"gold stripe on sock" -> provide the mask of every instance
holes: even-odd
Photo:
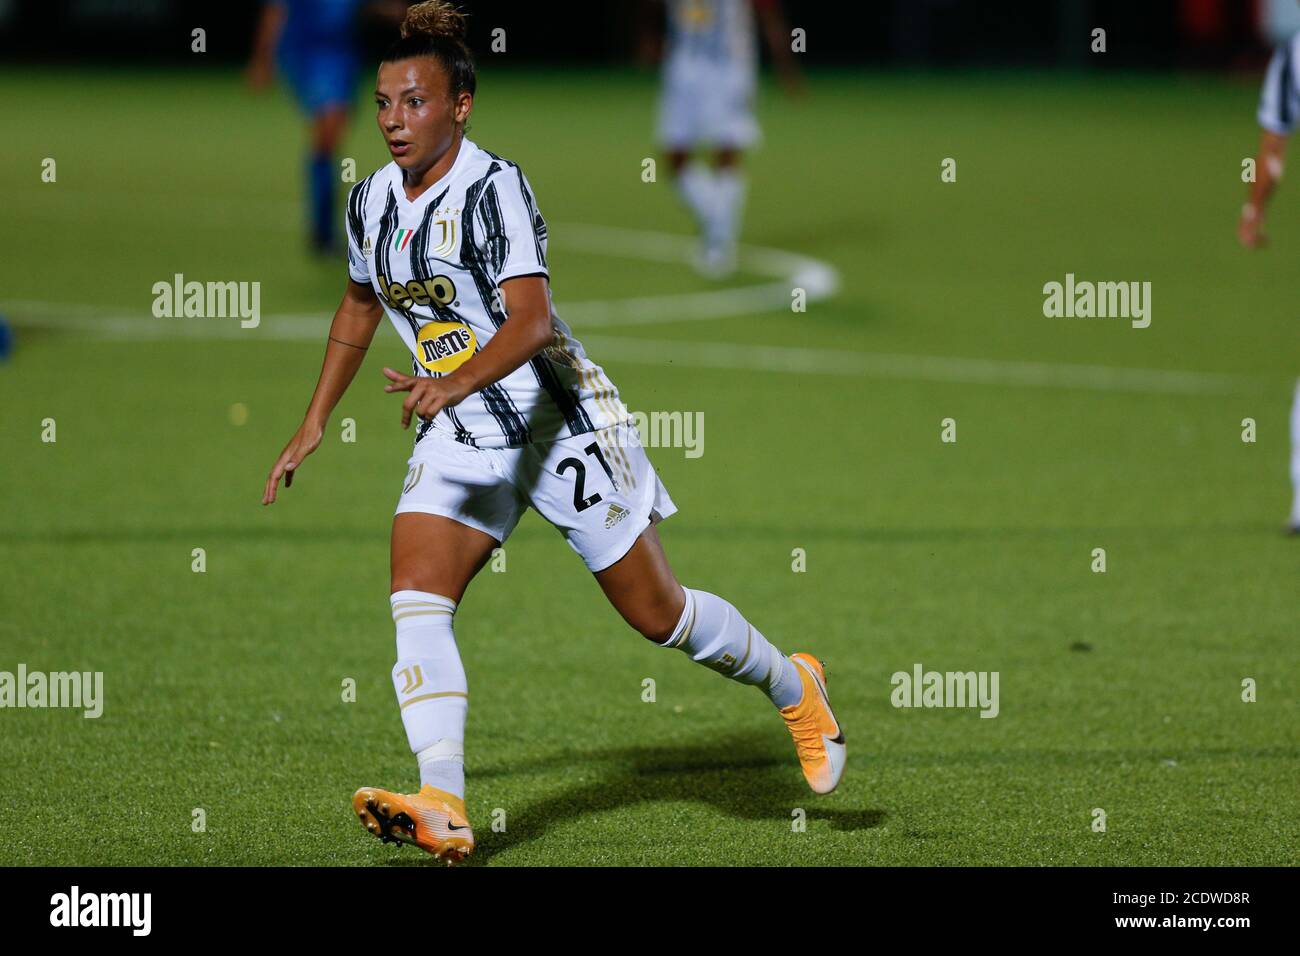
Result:
[[[783,663],[788,660],[781,651],[773,646],[770,646],[769,655],[769,664],[767,673],[762,682],[759,686],[766,692],[770,694],[774,687],[776,682],[774,679],[779,677],[780,666],[774,666],[777,661]]]
[[[693,628],[696,608],[696,604],[692,599],[691,604],[691,613],[682,637],[671,646],[675,648],[683,645],[690,636]]]
[[[451,697],[460,697],[467,698],[467,693],[463,692],[436,692],[411,698],[405,701],[400,704],[399,710],[403,710],[410,705],[427,700],[438,698]]]
[[[747,644],[745,653],[741,660],[732,670],[733,674],[741,671],[749,656],[751,651],[752,639],[752,626],[747,624]]]
[[[395,622],[400,621],[405,618],[416,616],[439,615],[452,616],[452,612],[443,608],[439,609],[419,610],[408,610],[392,615]]]

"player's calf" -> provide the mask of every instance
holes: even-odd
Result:
[[[736,608],[724,599],[709,592],[684,587],[685,603],[677,623],[662,646],[680,649],[694,660],[737,682],[757,686],[780,708],[797,704],[804,691],[795,665],[744,618]]]

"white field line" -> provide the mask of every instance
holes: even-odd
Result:
[[[690,341],[651,340],[586,335],[584,329],[689,320],[703,320],[789,308],[792,288],[804,288],[809,302],[832,296],[838,287],[838,274],[825,262],[781,250],[744,246],[739,251],[740,270],[774,280],[744,287],[623,299],[563,303],[559,311],[574,328],[593,360],[605,358],[634,363],[969,384],[1058,388],[1162,394],[1223,394],[1248,390],[1249,382],[1230,375],[1182,371],[922,355],[886,354],[839,350]],[[322,341],[331,317],[325,314],[267,314],[255,329],[241,329],[238,319],[157,319],[143,306],[138,313],[121,308],[39,301],[8,301],[0,307],[18,325],[120,340],[228,339],[250,341]],[[553,227],[551,241],[593,254],[690,265],[696,245],[690,237],[604,226],[570,224]]]
[[[1038,387],[1160,394],[1223,394],[1240,392],[1250,387],[1247,381],[1228,375],[1183,371],[920,355],[892,354],[793,347],[762,346],[712,342],[653,340],[625,337],[582,336],[584,347],[594,360],[608,359],[645,364],[847,376],[881,379],[1004,386]]]
[[[790,307],[794,288],[803,288],[808,303],[828,298],[838,290],[839,278],[833,267],[819,260],[786,251],[744,245],[737,250],[739,271],[759,275],[775,281],[743,287],[592,302],[565,303],[560,313],[573,327],[586,328],[722,318]],[[601,255],[691,266],[695,260],[697,242],[689,237],[616,227],[570,224],[557,227],[551,238],[561,245]]]
[[[731,369],[950,383],[1058,388],[1162,394],[1226,394],[1244,391],[1248,383],[1232,376],[1183,371],[920,355],[869,353],[825,349],[581,335],[585,350],[596,362],[608,360],[665,366]],[[92,335],[97,338],[126,340],[225,339],[249,341],[324,341],[329,319],[319,315],[265,315],[257,329],[241,330],[236,319],[221,320],[197,319],[187,322],[98,313],[84,306],[72,314],[53,306],[39,317],[25,305],[43,306],[47,303],[11,303],[18,324]]]

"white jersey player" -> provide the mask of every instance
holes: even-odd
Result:
[[[757,29],[760,25],[788,90],[799,93],[803,87],[792,56],[790,32],[786,29],[776,0],[665,0],[666,24],[657,135],[679,195],[696,220],[702,239],[698,269],[707,275],[722,276],[733,270],[746,189],[741,154],[757,142],[761,133],[753,112],[758,70]],[[691,159],[696,149],[712,149],[715,158],[713,167]]]
[[[1261,248],[1266,242],[1263,227],[1268,204],[1282,176],[1288,138],[1300,120],[1300,32],[1281,44],[1275,52],[1267,70],[1261,94],[1257,117],[1261,130],[1261,140],[1255,164],[1255,179],[1250,187],[1248,199],[1243,207],[1238,226],[1238,238],[1247,248]],[[1293,502],[1286,528],[1293,534],[1300,534],[1300,382],[1298,380],[1291,410],[1291,452],[1290,471],[1293,488]]]
[[[645,453],[614,385],[585,354],[551,305],[546,254],[547,228],[527,179],[517,166],[478,147],[464,136],[477,82],[461,14],[441,0],[411,6],[398,40],[383,58],[376,80],[377,121],[394,160],[352,189],[348,204],[349,280],[330,330],[323,369],[303,423],[278,458],[265,484],[263,502],[270,505],[321,441],[327,419],[356,373],[385,313],[410,351],[412,375],[385,368],[389,392],[406,392],[401,423],[422,419],[393,518],[390,607],[396,631],[397,659],[391,674],[402,720],[422,784],[413,795],[364,786],[353,795],[353,809],[367,830],[386,841],[410,842],[450,862],[464,858],[475,847],[465,804],[464,734],[469,688],[454,637],[453,620],[466,588],[530,506],[562,532],[627,623],[657,645],[676,649],[732,680],[759,687],[783,716],[808,785],[821,794],[835,788],[844,769],[845,740],[827,699],[823,665],[811,654],[784,655],[729,602],[706,591],[682,587],[673,574],[654,526],[677,510]],[[574,701],[575,732],[591,717]]]

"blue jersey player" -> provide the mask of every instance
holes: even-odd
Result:
[[[320,253],[336,253],[334,197],[337,172],[334,162],[334,152],[345,134],[349,111],[359,78],[360,54],[356,38],[358,19],[368,0],[268,0],[262,10],[247,76],[254,88],[263,88],[270,82],[274,60],[310,122],[310,151],[307,174],[312,247]]]

